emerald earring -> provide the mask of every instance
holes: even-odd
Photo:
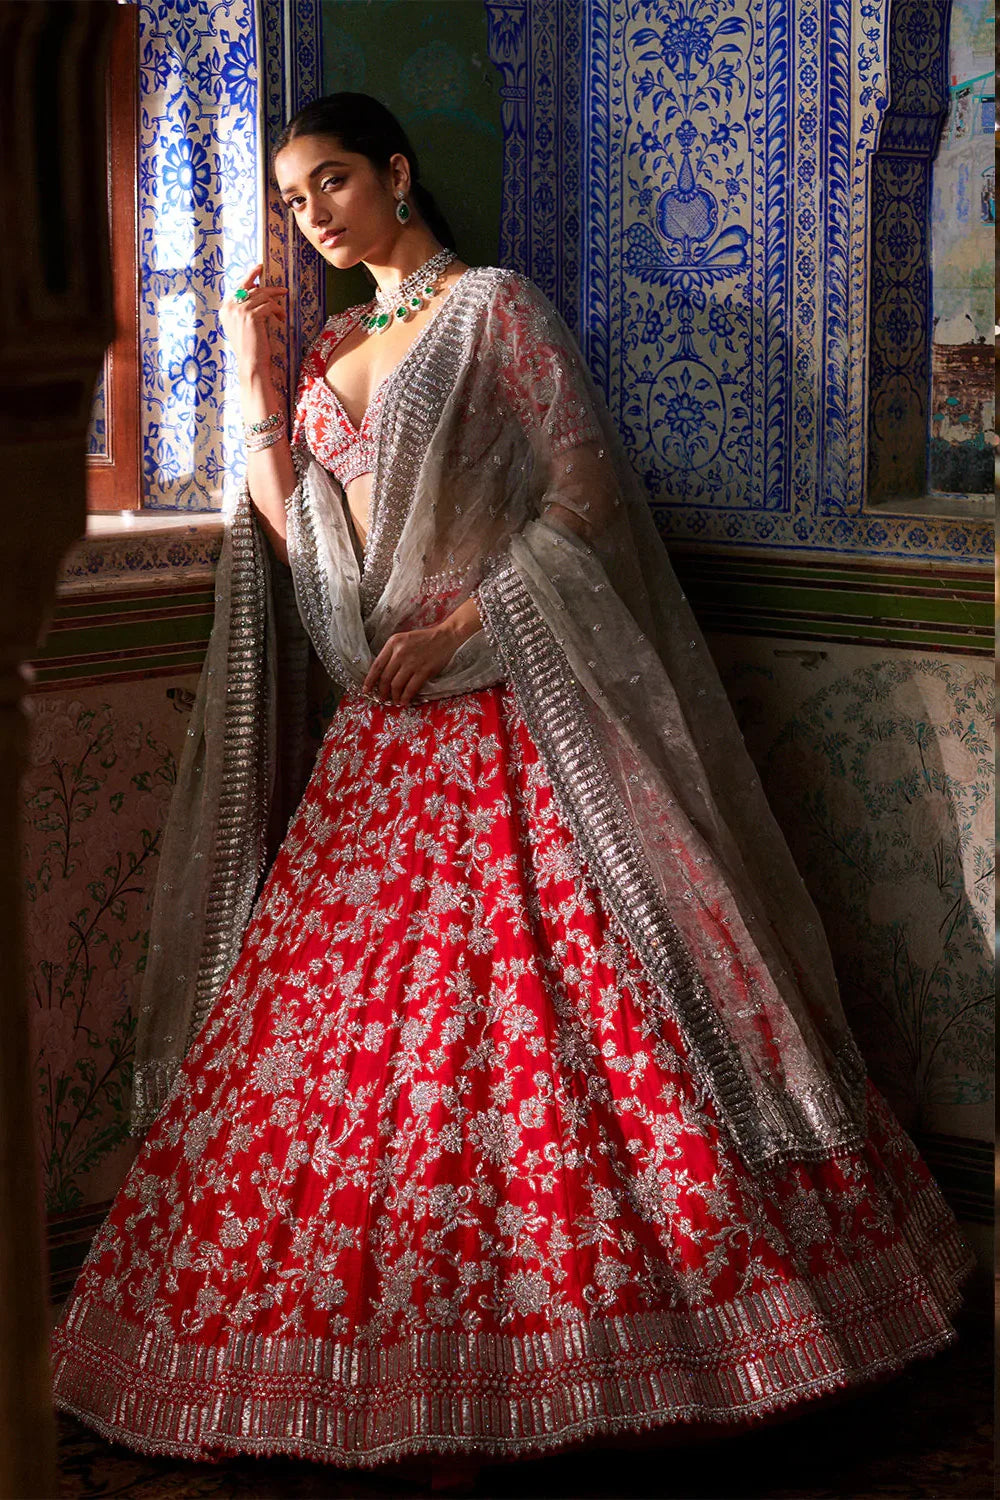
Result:
[[[411,216],[411,211],[405,200],[404,193],[400,190],[397,194],[398,200],[395,211],[397,219],[401,224],[407,223]]]

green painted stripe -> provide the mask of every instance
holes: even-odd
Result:
[[[699,624],[706,633],[733,634],[847,644],[853,643],[895,649],[939,649],[959,654],[992,657],[994,648],[979,636],[915,629],[902,634],[850,622],[835,626],[823,621],[804,621],[800,619],[748,619],[745,615],[734,618],[708,611],[698,613]]]
[[[35,686],[51,686],[90,677],[110,680],[117,676],[142,677],[167,668],[187,672],[200,670],[205,651],[188,651],[138,658],[120,658],[98,663],[90,662],[70,663],[51,668],[39,667],[35,673]]]
[[[980,569],[959,575],[930,572],[897,572],[882,569],[804,565],[800,563],[761,562],[755,559],[712,558],[674,554],[672,560],[677,576],[725,579],[771,579],[793,586],[798,583],[818,585],[829,582],[860,585],[870,588],[934,590],[944,593],[955,592],[993,596],[992,576]]]
[[[991,577],[989,570],[982,568],[950,568],[944,564],[926,568],[858,563],[817,562],[797,558],[785,559],[754,556],[720,555],[681,551],[672,553],[675,566],[702,567],[716,571],[769,573],[778,576],[790,574],[805,576],[833,576],[879,580],[908,578],[917,583],[937,580],[974,583]]]
[[[994,620],[992,605],[971,600],[958,600],[945,596],[938,598],[915,597],[907,594],[861,594],[838,588],[817,589],[806,586],[773,586],[766,584],[751,584],[732,578],[726,585],[724,600],[719,600],[728,610],[805,612],[823,617],[850,616],[878,623],[894,620],[927,624],[977,627],[985,633],[992,632]],[[719,589],[691,580],[688,595],[693,608],[711,608],[718,598]]]
[[[178,620],[199,617],[211,622],[214,617],[214,610],[199,600],[188,603],[179,602],[170,608],[160,607],[123,612],[110,606],[81,615],[64,615],[54,614],[50,633],[63,633],[74,630],[91,630],[117,626],[124,633],[130,634],[151,622]]]
[[[188,607],[178,606],[168,611],[158,609],[135,612],[124,618],[116,611],[110,609],[87,617],[54,619],[49,633],[64,637],[68,631],[91,630],[102,628],[117,628],[131,633],[145,624],[165,622],[196,617],[212,621],[214,616],[200,604],[194,604]]]
[[[54,613],[54,618],[85,618],[91,615],[122,614],[152,610],[168,611],[173,608],[197,606],[214,607],[214,589],[208,585],[188,591],[176,592],[164,592],[151,590],[137,597],[123,598],[112,594],[58,601]]]
[[[792,575],[776,578],[772,576],[745,573],[721,574],[693,570],[689,573],[678,572],[678,576],[687,586],[705,588],[716,587],[729,589],[734,586],[749,589],[772,588],[814,591],[823,595],[833,591],[846,592],[862,599],[906,597],[950,600],[960,607],[979,604],[992,607],[994,598],[993,587],[959,588],[938,585],[928,580],[865,580],[854,578],[834,578],[820,579],[814,576]]]
[[[100,652],[125,652],[146,646],[172,646],[184,643],[207,641],[211,631],[212,618],[205,614],[144,621],[134,621],[125,629],[119,623],[66,629],[48,637],[35,661],[41,663],[51,657],[71,657],[77,654]]]

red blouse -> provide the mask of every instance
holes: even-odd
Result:
[[[373,394],[359,428],[354,426],[324,375],[334,349],[370,308],[354,308],[330,318],[304,357],[300,371],[292,441],[303,439],[317,459],[345,488],[351,480],[362,474],[373,472],[375,465],[377,429],[388,377],[381,382]]]

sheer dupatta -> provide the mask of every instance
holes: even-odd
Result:
[[[137,1027],[130,1126],[134,1135],[146,1130],[164,1103],[184,1054],[208,1013],[236,957],[260,882],[305,784],[309,766],[306,688],[309,641],[296,609],[290,571],[275,558],[245,491],[226,526],[216,576],[216,614],[185,738],[161,848]]]
[[[311,456],[297,427],[298,486],[288,502],[289,557],[299,613],[331,678],[342,691],[356,691],[385,640],[437,596],[452,607],[474,593],[484,624],[421,695],[427,699],[511,679],[564,814],[608,903],[655,985],[658,1006],[683,1026],[696,1074],[751,1169],[785,1158],[818,1158],[857,1147],[865,1131],[865,1071],[845,1021],[823,929],[764,796],[710,656],[682,593],[606,408],[560,315],[531,283],[512,272],[481,267],[465,273],[405,357],[383,399],[368,546],[361,556],[340,488]],[[233,907],[234,930],[246,915]]]

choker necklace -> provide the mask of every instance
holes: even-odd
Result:
[[[381,333],[395,323],[405,321],[414,313],[420,310],[440,289],[441,278],[448,265],[458,258],[455,251],[446,248],[439,251],[422,266],[403,280],[390,296],[377,288],[375,294],[376,310],[361,321],[369,334]]]

